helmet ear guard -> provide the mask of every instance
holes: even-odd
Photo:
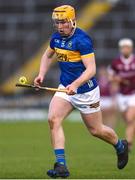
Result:
[[[74,19],[74,22],[71,18],[69,21],[70,21],[73,28],[76,28],[76,21]]]

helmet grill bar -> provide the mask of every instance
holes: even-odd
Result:
[[[61,11],[55,10],[53,11],[57,13],[62,12],[67,12],[65,11]]]

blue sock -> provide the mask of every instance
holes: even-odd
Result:
[[[123,152],[124,148],[124,146],[121,140],[118,140],[117,144],[115,145],[114,146],[117,152],[117,154],[119,154]]]
[[[59,162],[61,164],[66,165],[65,154],[65,153],[64,149],[56,149],[54,150],[56,158],[56,162]]]

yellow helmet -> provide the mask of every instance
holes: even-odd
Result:
[[[68,21],[75,20],[75,10],[72,6],[68,5],[64,5],[57,7],[53,10],[52,19],[56,19],[60,20],[67,19]]]

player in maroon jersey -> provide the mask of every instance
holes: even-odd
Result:
[[[133,53],[133,41],[130,39],[121,39],[119,42],[119,44],[120,56],[113,61],[111,67],[110,76],[110,80],[113,82],[117,83],[119,87],[119,92],[117,100],[120,111],[121,111],[126,123],[126,136],[129,146],[130,151],[131,149],[135,135],[135,57]]]

